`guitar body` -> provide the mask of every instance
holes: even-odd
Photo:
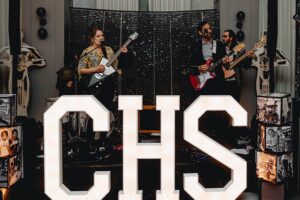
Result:
[[[116,72],[116,69],[110,65],[115,61],[121,53],[121,51],[122,47],[126,48],[130,43],[138,37],[138,33],[136,32],[131,35],[130,35],[128,39],[125,43],[115,54],[110,60],[105,59],[107,58],[102,58],[99,64],[104,65],[105,67],[105,69],[103,73],[95,73],[91,75],[82,77],[80,81],[81,88],[85,91],[92,91],[96,89],[100,86],[102,81],[106,78],[112,74]]]
[[[211,79],[215,78],[215,75],[213,73],[209,72],[201,73],[201,71],[199,75],[190,75],[189,78],[191,84],[194,89],[198,91],[202,90],[205,86],[208,80]],[[206,65],[209,66],[212,64],[212,59],[210,59],[206,61]]]
[[[190,82],[192,86],[195,90],[202,90],[206,85],[208,80],[211,79],[216,78],[214,77],[216,76],[209,72],[205,72],[207,73],[200,73],[200,75],[196,76],[198,75],[190,75],[189,80],[190,78]]]
[[[91,77],[87,87],[89,88],[97,86],[97,84],[99,84],[108,76],[112,74],[117,71],[111,66],[107,66],[108,61],[109,62],[106,58],[102,58],[100,64],[100,65],[104,65],[105,67],[105,71],[102,73],[94,73]]]
[[[99,90],[102,85],[103,81],[111,74],[115,72],[115,70],[112,66],[108,67],[106,65],[108,62],[108,60],[104,58],[102,58],[100,64],[105,66],[106,70],[102,73],[96,73],[88,75],[85,75],[80,79],[79,84],[80,90],[82,94],[94,94],[96,90]]]

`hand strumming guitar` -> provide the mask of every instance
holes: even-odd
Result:
[[[224,78],[226,79],[231,77],[235,75],[235,71],[234,70],[230,70],[226,69],[223,65],[222,67],[224,74]],[[233,60],[233,58],[231,57],[225,56],[222,60],[223,64],[228,64],[232,62]]]
[[[236,74],[235,73],[234,69],[228,70],[224,67],[222,65],[222,67],[224,74],[224,78],[227,79],[232,77]]]
[[[105,70],[105,66],[101,64],[98,65],[98,66],[93,69],[95,70],[94,73],[103,73]]]
[[[204,65],[200,65],[198,68],[199,72],[203,73],[207,72],[207,71],[209,67],[207,64],[202,64]]]

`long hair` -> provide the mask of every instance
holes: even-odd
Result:
[[[104,35],[104,32],[101,28],[97,27],[93,27],[90,29],[89,36],[89,40],[90,46],[92,44],[92,40],[95,35],[96,35],[97,31],[99,31],[103,32]]]
[[[208,21],[204,20],[205,21],[201,21],[198,23],[197,30],[197,34],[200,30],[201,33],[202,29],[202,28],[204,25],[210,23]]]

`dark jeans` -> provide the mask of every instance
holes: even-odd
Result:
[[[238,102],[240,101],[241,95],[241,90],[236,81],[237,80],[233,80],[229,81],[225,81],[224,83],[224,87],[225,95],[230,95]]]

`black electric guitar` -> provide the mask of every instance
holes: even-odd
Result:
[[[86,78],[89,80],[84,82],[85,86],[82,87],[84,87],[88,90],[91,90],[96,87],[107,77],[111,75],[116,72],[116,70],[112,65],[113,62],[120,56],[121,52],[121,48],[126,47],[134,40],[138,37],[138,33],[136,32],[129,36],[127,41],[124,44],[115,54],[110,60],[105,59],[107,58],[102,58],[100,62],[100,65],[104,65],[105,67],[105,71],[102,73],[96,73],[92,74],[88,77]]]

